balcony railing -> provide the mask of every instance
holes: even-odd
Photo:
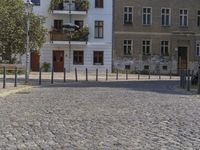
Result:
[[[88,40],[88,38],[89,32],[79,31],[71,32],[71,36],[69,32],[55,31],[50,31],[50,40],[51,42],[56,41],[72,41],[87,42]]]
[[[58,4],[57,4],[53,2],[50,4],[50,8],[48,8],[52,11],[58,10],[59,11],[70,11],[68,10],[75,11],[88,11],[89,7],[89,1],[87,0],[73,0],[71,6],[69,2],[62,2]],[[53,0],[51,1],[55,1],[57,0]]]

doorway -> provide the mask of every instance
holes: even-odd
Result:
[[[64,70],[64,51],[53,51],[53,67],[55,72],[63,72]]]
[[[35,51],[33,52],[31,52],[31,71],[39,71],[40,65],[40,57],[39,52]]]
[[[178,47],[178,70],[185,69],[187,69],[187,61],[188,55],[187,57],[188,52],[188,48],[186,47]]]

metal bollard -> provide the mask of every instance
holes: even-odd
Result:
[[[42,69],[40,67],[39,72],[39,85],[41,85],[42,72]]]
[[[77,68],[75,68],[75,81],[78,82],[78,77],[77,72]]]
[[[138,71],[138,80],[140,80],[140,71]]]
[[[15,68],[15,78],[14,83],[14,87],[17,87],[17,75],[18,71],[16,66]]]
[[[172,79],[172,71],[170,69],[170,79]]]
[[[191,85],[190,78],[190,70],[188,70],[187,73],[187,91],[190,91],[190,83]]]
[[[66,68],[64,68],[64,80],[63,80],[65,84],[66,82]]]
[[[3,88],[6,88],[6,67],[4,65],[3,70]]]
[[[54,82],[54,68],[52,68],[51,77],[51,84],[55,83]]]
[[[126,70],[126,80],[128,80],[128,70]]]
[[[151,79],[150,74],[150,69],[149,71],[149,75],[148,79]]]
[[[198,89],[197,94],[200,94],[200,67],[198,70]]]
[[[96,69],[96,81],[98,81],[98,69]]]
[[[119,73],[117,68],[116,73],[116,80],[118,80],[118,73]]]
[[[108,79],[108,69],[106,69],[106,82]]]
[[[86,67],[86,81],[88,81],[88,69]]]

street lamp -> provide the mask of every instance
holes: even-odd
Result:
[[[27,17],[27,21],[26,24],[27,22],[26,37],[26,59],[25,74],[25,83],[28,83],[29,81],[29,72],[30,68],[29,70],[30,66],[29,64],[30,48],[30,39],[29,35],[30,27],[30,15],[32,12],[33,6],[33,2],[32,4],[31,0],[27,0],[24,4],[25,4],[25,12]]]

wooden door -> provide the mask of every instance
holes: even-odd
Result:
[[[178,67],[179,71],[181,69],[187,69],[187,47],[179,47],[178,50]]]
[[[64,70],[64,51],[53,51],[53,67],[55,72],[63,72]]]
[[[39,52],[35,51],[33,52],[31,52],[31,71],[39,71],[40,63],[40,57]]]

